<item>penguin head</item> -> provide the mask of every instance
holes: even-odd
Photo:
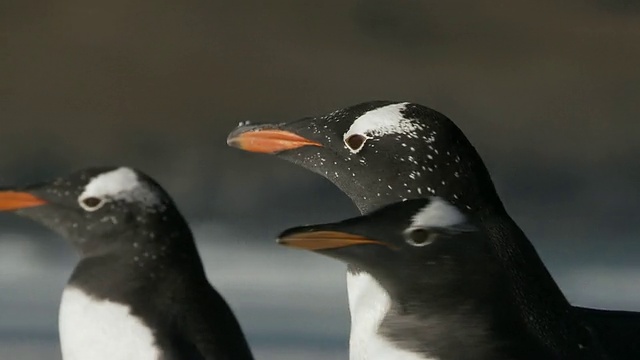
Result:
[[[278,242],[286,246],[310,250],[339,260],[367,271],[374,277],[390,292],[423,289],[430,286],[433,291],[470,284],[474,288],[486,283],[499,270],[499,264],[494,257],[489,237],[484,232],[481,224],[468,217],[460,209],[441,198],[434,198],[411,200],[390,205],[366,215],[336,223],[298,227],[287,230],[280,235]],[[401,290],[396,285],[401,283],[405,285]]]
[[[18,214],[33,219],[68,239],[81,256],[88,256],[108,252],[123,246],[133,246],[126,241],[133,236],[140,241],[152,243],[156,241],[156,234],[148,229],[161,227],[171,221],[183,221],[171,198],[153,179],[141,172],[127,167],[98,167],[85,169],[51,181],[22,187],[4,188],[0,190],[0,211],[14,211]],[[174,229],[180,229],[172,223]]]
[[[363,212],[398,201],[429,196],[438,196],[467,210],[486,207],[488,202],[501,205],[485,166],[477,152],[457,126],[445,116],[436,111],[421,105],[405,102],[383,101],[370,101],[342,109],[320,117],[310,117],[288,123],[257,125],[242,124],[230,134],[227,141],[230,146],[252,152],[273,154],[325,176],[345,192]]]

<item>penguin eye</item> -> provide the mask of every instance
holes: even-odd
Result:
[[[361,150],[365,143],[367,139],[367,137],[363,135],[359,134],[354,134],[347,137],[344,141],[348,148],[349,147],[352,152],[356,153]]]
[[[416,247],[422,247],[430,244],[437,238],[437,234],[426,229],[422,228],[414,228],[408,230],[404,233],[405,241],[409,244]]]
[[[97,210],[103,206],[105,202],[106,201],[102,198],[96,197],[88,197],[80,199],[79,198],[79,203],[82,208],[87,211],[93,211]]]

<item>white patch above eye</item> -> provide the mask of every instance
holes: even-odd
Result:
[[[453,205],[439,197],[432,197],[430,203],[419,211],[413,218],[410,228],[440,228],[455,227],[467,223],[467,217]]]
[[[343,140],[352,153],[356,153],[360,151],[367,139],[388,134],[401,134],[414,132],[415,130],[419,129],[420,125],[403,116],[402,112],[409,103],[405,102],[392,104],[374,109],[363,114],[354,121],[348,131],[343,136]],[[347,139],[354,135],[360,135],[366,138],[362,145],[354,149],[347,144]]]
[[[115,170],[101,174],[91,179],[78,199],[81,203],[85,199],[92,197],[104,199],[123,200],[130,202],[135,202],[142,203],[148,206],[152,206],[160,203],[159,196],[145,185],[139,181],[138,176],[131,168],[122,167]]]

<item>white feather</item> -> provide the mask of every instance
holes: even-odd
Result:
[[[350,345],[350,360],[436,360],[397,347],[378,333],[378,329],[390,307],[391,301],[387,293],[371,275],[362,272],[357,274],[347,273],[347,281],[351,322]]]
[[[430,203],[422,209],[413,217],[411,227],[409,228],[425,228],[440,227],[438,228],[452,227],[463,224],[467,222],[466,216],[453,205],[439,197],[432,197]]]
[[[404,102],[392,104],[374,109],[363,114],[354,121],[348,131],[343,135],[343,139],[348,147],[346,140],[351,136],[356,134],[364,136],[367,139],[388,134],[411,133],[421,126],[410,119],[404,117],[402,113],[408,103]],[[350,150],[354,153],[359,152],[362,147]]]
[[[59,316],[59,326],[62,354],[64,360],[127,360],[132,359],[147,360],[156,360],[160,358],[161,354],[155,343],[154,337],[150,329],[139,319],[130,314],[129,308],[122,304],[105,300],[96,300],[75,287],[68,286],[64,291],[62,298]]]
[[[160,202],[158,196],[150,189],[144,185],[138,180],[138,175],[131,169],[126,167],[122,167],[115,170],[101,174],[91,179],[78,199],[80,200],[91,197],[125,200],[132,202],[139,202],[147,205],[152,206]]]

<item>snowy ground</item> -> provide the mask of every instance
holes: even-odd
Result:
[[[248,240],[237,231],[231,232],[213,224],[195,226],[195,231],[211,282],[225,297],[234,309],[249,339],[257,359],[346,359],[347,352],[348,315],[347,311],[344,266],[330,259],[304,252],[278,247],[272,239]],[[57,332],[57,308],[60,294],[75,262],[75,256],[62,240],[52,235],[50,239],[38,241],[24,235],[0,234],[0,359],[59,359]],[[629,266],[624,263],[579,267],[568,260],[552,256],[548,265],[557,281],[572,302],[595,307],[640,310],[640,267]],[[204,239],[227,239],[221,243]],[[543,255],[554,249],[539,249]]]

